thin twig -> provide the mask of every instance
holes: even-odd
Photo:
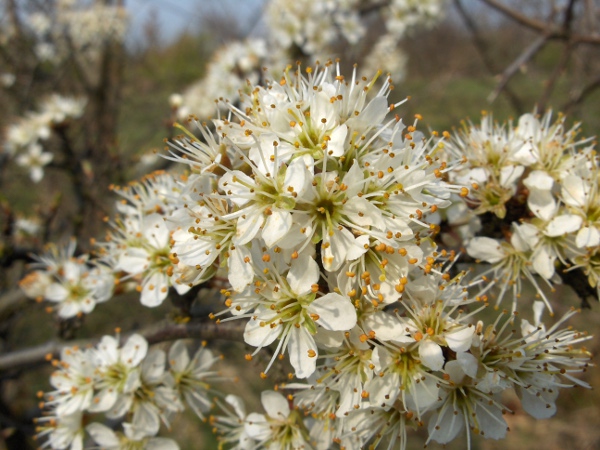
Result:
[[[547,28],[548,26],[545,22],[534,19],[523,14],[496,0],[481,0],[481,1],[494,9],[498,11],[507,17],[517,22],[526,27],[538,32],[547,32]]]
[[[499,70],[494,63],[495,60],[489,56],[490,54],[489,49],[475,22],[468,14],[461,2],[461,0],[454,0],[455,5],[465,24],[472,36],[474,46],[478,52],[486,68],[490,74],[495,75],[497,74]],[[523,110],[522,102],[512,90],[509,86],[505,86],[502,92],[506,95],[513,108],[518,114],[522,114]]]
[[[488,102],[493,102],[502,91],[510,80],[517,72],[520,68],[535,56],[544,46],[548,42],[548,37],[545,35],[540,36],[527,47],[523,51],[504,71],[498,84],[488,98]]]
[[[572,28],[572,23],[574,16],[574,10],[575,4],[578,0],[570,0],[565,11],[563,22],[563,28],[566,32],[570,32]]]
[[[574,44],[585,44],[600,45],[600,35],[594,33],[585,35],[573,33],[573,34],[561,27],[556,28],[556,26],[527,16],[496,0],[480,0],[485,4],[500,12],[507,17],[528,28],[539,33],[544,33],[548,40],[558,39],[563,40],[567,40]]]
[[[140,332],[146,339],[150,345],[179,339],[222,340],[240,341],[245,325],[244,321],[233,321],[220,324],[210,321],[192,321],[186,324],[165,324],[154,326]],[[20,370],[36,367],[52,358],[56,358],[64,348],[76,346],[82,348],[94,346],[100,339],[88,339],[86,340],[62,341],[51,341],[39,346],[16,351],[0,356],[0,372]],[[127,340],[123,337],[122,341]]]
[[[550,98],[557,81],[564,72],[567,67],[570,57],[572,49],[571,45],[565,44],[560,60],[555,67],[550,77],[547,81],[543,92],[538,102],[537,109],[538,113],[543,113]]]
[[[583,102],[587,96],[594,92],[596,89],[600,88],[600,76],[599,76],[581,90],[578,94],[571,96],[571,99],[562,106],[561,110],[566,113],[572,110],[576,106]]]

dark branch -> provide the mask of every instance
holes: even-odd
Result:
[[[465,24],[472,36],[474,46],[478,52],[486,68],[490,74],[495,76],[500,71],[496,66],[494,58],[490,57],[490,51],[475,22],[468,14],[461,2],[461,0],[454,0],[455,5]],[[522,102],[508,85],[501,91],[505,94],[515,111],[520,114],[523,112]]]
[[[540,36],[527,47],[523,51],[512,64],[505,69],[497,86],[487,99],[491,102],[494,101],[506,86],[510,80],[522,66],[532,59],[544,46],[548,42],[548,37],[544,35],[545,36]]]
[[[203,340],[223,340],[240,341],[245,325],[245,321],[234,321],[220,324],[210,321],[194,321],[184,324],[163,324],[149,328],[140,332],[147,340],[149,344],[153,344],[187,338]],[[14,371],[37,367],[52,358],[57,358],[63,348],[78,346],[83,348],[95,345],[100,339],[64,341],[51,341],[39,346],[16,351],[0,356],[0,372]],[[122,341],[126,340],[125,336]]]

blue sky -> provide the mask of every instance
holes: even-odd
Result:
[[[201,28],[204,17],[212,15],[237,15],[240,19],[256,17],[257,9],[261,7],[263,0],[124,0],[129,13],[131,22],[131,42],[139,43],[143,36],[143,26],[155,12],[160,30],[160,36],[163,43],[168,43],[185,31],[193,32]]]

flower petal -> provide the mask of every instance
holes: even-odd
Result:
[[[289,211],[274,209],[268,217],[262,232],[262,237],[268,248],[272,247],[288,234],[292,226],[292,216]]]
[[[434,371],[441,370],[445,362],[441,347],[437,344],[429,340],[425,340],[419,344],[419,356],[423,364]]]
[[[270,418],[281,420],[285,419],[290,415],[290,410],[288,400],[284,396],[277,392],[270,390],[261,392],[261,402],[264,409],[267,414]]]
[[[316,368],[316,363],[318,352],[316,344],[312,336],[305,327],[301,327],[297,328],[292,325],[290,332],[288,347],[289,359],[291,364],[295,370],[295,374],[297,378],[307,378],[315,372]]]
[[[349,299],[336,293],[329,293],[324,296],[319,298],[312,302],[308,308],[309,311],[318,315],[320,317],[316,321],[320,326],[328,330],[348,330],[352,328],[356,325],[357,319],[356,309]]]
[[[287,281],[293,293],[299,296],[304,295],[310,292],[313,284],[317,284],[319,277],[319,268],[317,263],[311,256],[306,253],[302,253],[297,259],[292,261],[291,267],[287,275]]]

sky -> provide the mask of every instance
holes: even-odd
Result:
[[[215,15],[237,15],[242,22],[245,18],[251,19],[257,15],[264,0],[125,0],[125,4],[129,13],[131,22],[131,28],[129,42],[134,45],[143,43],[143,33],[144,25],[155,14],[159,27],[161,40],[165,45],[171,42],[184,32],[196,32],[201,29],[203,20],[208,16]]]

